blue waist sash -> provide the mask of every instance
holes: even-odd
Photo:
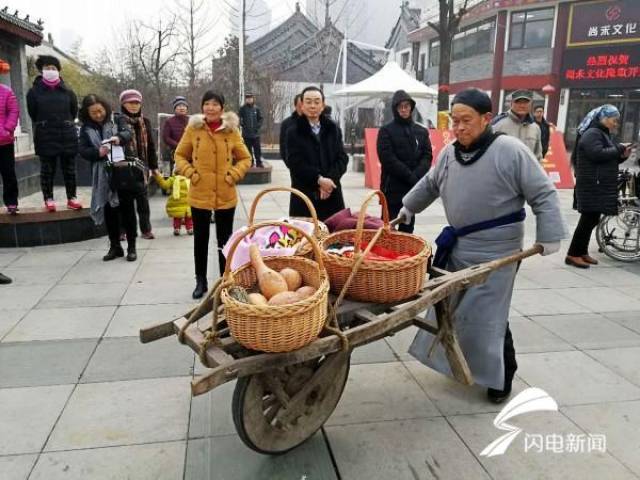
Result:
[[[445,268],[451,253],[459,238],[475,232],[524,221],[526,213],[523,207],[521,210],[493,219],[484,221],[457,229],[451,226],[445,227],[435,241],[437,248],[433,261],[433,266],[439,268]]]

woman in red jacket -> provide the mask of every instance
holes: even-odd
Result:
[[[7,86],[0,84],[0,174],[2,178],[3,190],[3,200],[8,212],[14,216],[18,210],[18,185],[15,170],[14,131],[17,125],[19,110],[18,104],[15,96],[12,90]]]

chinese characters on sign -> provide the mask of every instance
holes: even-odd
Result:
[[[634,66],[630,65],[630,56],[626,54],[621,54],[617,55],[608,55],[588,56],[585,68],[576,69],[570,68],[565,71],[565,76],[567,80],[596,79],[634,78],[640,77],[640,67],[637,65]]]
[[[561,83],[563,87],[605,87],[612,88],[638,85],[640,78],[640,45],[628,45],[630,46],[606,47],[575,49],[567,49],[564,54]]]
[[[638,22],[630,22],[625,24],[611,24],[596,26],[590,26],[587,35],[590,38],[598,39],[601,37],[611,37],[628,35],[632,35],[638,32]]]
[[[524,447],[525,452],[530,452],[541,453],[545,452],[558,453],[593,453],[595,452],[606,453],[606,436],[602,434],[577,434],[569,433],[564,436],[557,434],[547,434],[546,436],[539,434],[525,434]]]
[[[570,22],[567,43],[567,47],[589,46],[604,44],[633,42],[640,41],[640,2],[636,0],[600,0],[602,1],[581,2],[572,4],[570,11]]]

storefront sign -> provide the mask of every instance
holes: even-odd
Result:
[[[550,145],[547,154],[541,164],[550,179],[558,189],[574,189],[574,181],[570,166],[569,159],[565,146],[562,132],[553,129],[550,136]],[[378,128],[366,128],[365,133],[365,187],[373,189],[380,189],[381,165],[377,153],[377,144]],[[430,129],[429,133],[433,154],[434,164],[441,150],[447,145],[455,141],[455,137],[452,130],[440,130]]]
[[[621,46],[581,49],[567,49],[564,53],[561,83],[563,87],[609,88],[638,86],[640,82],[640,46]]]
[[[617,43],[636,42],[640,41],[640,0],[596,0],[595,1],[575,3],[571,5],[567,43],[568,47],[599,45]]]

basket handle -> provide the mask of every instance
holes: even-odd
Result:
[[[261,228],[269,226],[285,226],[294,230],[301,234],[312,246],[315,258],[321,271],[324,272],[324,265],[318,243],[315,239],[299,227],[285,222],[277,221],[266,221],[257,224],[251,225],[235,240],[230,249],[227,259],[223,276],[224,280],[231,280],[232,276],[231,267],[232,260],[236,250],[242,240],[249,235]]]
[[[383,230],[389,231],[390,229],[388,205],[386,198],[383,192],[379,190],[376,190],[367,197],[361,206],[356,227],[355,243],[354,248],[354,255],[360,254],[360,248],[363,232],[365,217],[367,208],[372,199],[377,196],[379,198],[382,209]]]
[[[314,226],[314,235],[317,236],[320,234],[320,227],[316,210],[310,199],[302,192],[296,189],[284,186],[277,186],[273,187],[267,188],[259,192],[252,202],[250,209],[248,221],[248,226],[253,225],[256,211],[259,200],[268,193],[279,192],[288,192],[297,196],[303,200],[309,210]]]

